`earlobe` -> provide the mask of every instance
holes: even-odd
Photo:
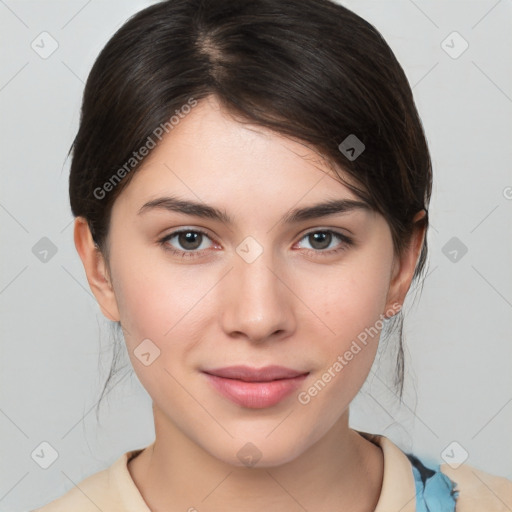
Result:
[[[88,224],[85,218],[81,217],[76,217],[74,225],[74,240],[76,249],[82,261],[86,275],[90,288],[96,299],[104,316],[109,319],[116,322],[120,320],[120,317],[113,288],[104,257],[101,252],[95,244]]]
[[[425,209],[417,213],[413,219],[415,226],[409,245],[400,259],[395,259],[387,299],[386,308],[388,309],[397,304],[403,305],[407,293],[410,287],[423,245],[426,233],[426,225],[420,221],[426,214]]]

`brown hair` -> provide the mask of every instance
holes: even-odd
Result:
[[[407,78],[389,46],[373,26],[347,8],[328,0],[170,0],[145,8],[127,21],[108,42],[95,62],[85,86],[79,130],[70,150],[72,159],[69,188],[72,213],[86,218],[95,241],[108,260],[107,241],[111,206],[146,158],[134,160],[134,153],[155,138],[155,129],[163,125],[192,98],[197,101],[214,94],[226,109],[239,119],[266,127],[301,141],[316,150],[336,168],[341,168],[356,186],[346,183],[357,195],[385,217],[390,227],[396,254],[400,255],[411,239],[414,214],[423,209],[427,212],[422,221],[428,226],[428,207],[432,185],[431,161],[426,139]],[[392,318],[399,328],[397,384],[401,398],[403,385],[402,312]],[[364,145],[364,150],[356,159],[340,149],[340,143],[354,134]],[[426,263],[427,241],[426,236],[413,279],[418,278]],[[112,367],[102,395],[113,372]]]

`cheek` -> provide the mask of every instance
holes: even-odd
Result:
[[[127,265],[118,267],[118,281],[120,285],[116,291],[125,340],[132,366],[140,382],[155,402],[179,404],[187,400],[173,376],[180,382],[183,380],[183,368],[187,366],[190,352],[196,344],[203,329],[198,326],[202,321],[199,317],[201,300],[207,290],[205,281],[192,287],[189,280],[181,273],[168,271],[166,275],[158,266],[149,266],[143,270],[139,267],[136,271]]]
[[[364,382],[373,363],[378,346],[381,331],[384,325],[383,317],[386,307],[386,299],[389,287],[389,277],[392,253],[383,251],[369,251],[365,254],[360,254],[349,261],[327,280],[322,280],[319,288],[309,288],[310,292],[306,295],[307,287],[302,291],[324,322],[323,335],[315,337],[316,345],[315,352],[322,363],[317,375],[321,382],[310,392],[312,397],[321,390],[324,395],[322,402],[332,400],[341,407],[352,399]]]
[[[139,344],[146,339],[152,340],[161,352],[163,361],[167,352],[175,354],[189,351],[195,344],[207,318],[212,294],[210,290],[214,287],[218,278],[207,270],[200,272],[193,266],[180,266],[168,262],[163,258],[143,261],[142,257],[137,258],[136,251],[130,251],[130,258],[119,258],[115,263],[115,292],[130,358]]]
[[[348,261],[337,270],[329,271],[329,275],[322,279],[322,287],[309,287],[309,299],[323,318],[330,329],[332,338],[348,341],[376,322],[385,309],[387,296],[389,288],[389,276],[391,259],[376,251],[372,253],[356,255]]]

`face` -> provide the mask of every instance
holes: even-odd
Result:
[[[151,397],[159,417],[216,458],[235,465],[241,465],[240,448],[257,451],[261,457],[260,465],[278,465],[294,459],[325,435],[344,414],[369,373],[376,351],[383,317],[398,312],[388,298],[395,265],[390,228],[384,218],[372,210],[357,206],[329,215],[316,216],[293,213],[329,201],[361,201],[339,181],[317,154],[299,143],[254,125],[243,125],[232,119],[211,97],[200,103],[169,132],[113,205],[109,235],[110,265],[116,311],[124,330],[128,351],[136,374]],[[294,373],[223,373],[217,369],[242,365],[254,370],[270,366],[284,367]],[[199,204],[203,209],[180,211],[169,197]],[[204,207],[215,208],[219,217]]]

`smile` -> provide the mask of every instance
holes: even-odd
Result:
[[[297,371],[287,368],[276,366],[270,366],[258,369],[245,366],[234,366],[230,367],[203,371],[212,387],[218,392],[236,404],[247,408],[260,409],[276,405],[300,386],[309,373]]]

